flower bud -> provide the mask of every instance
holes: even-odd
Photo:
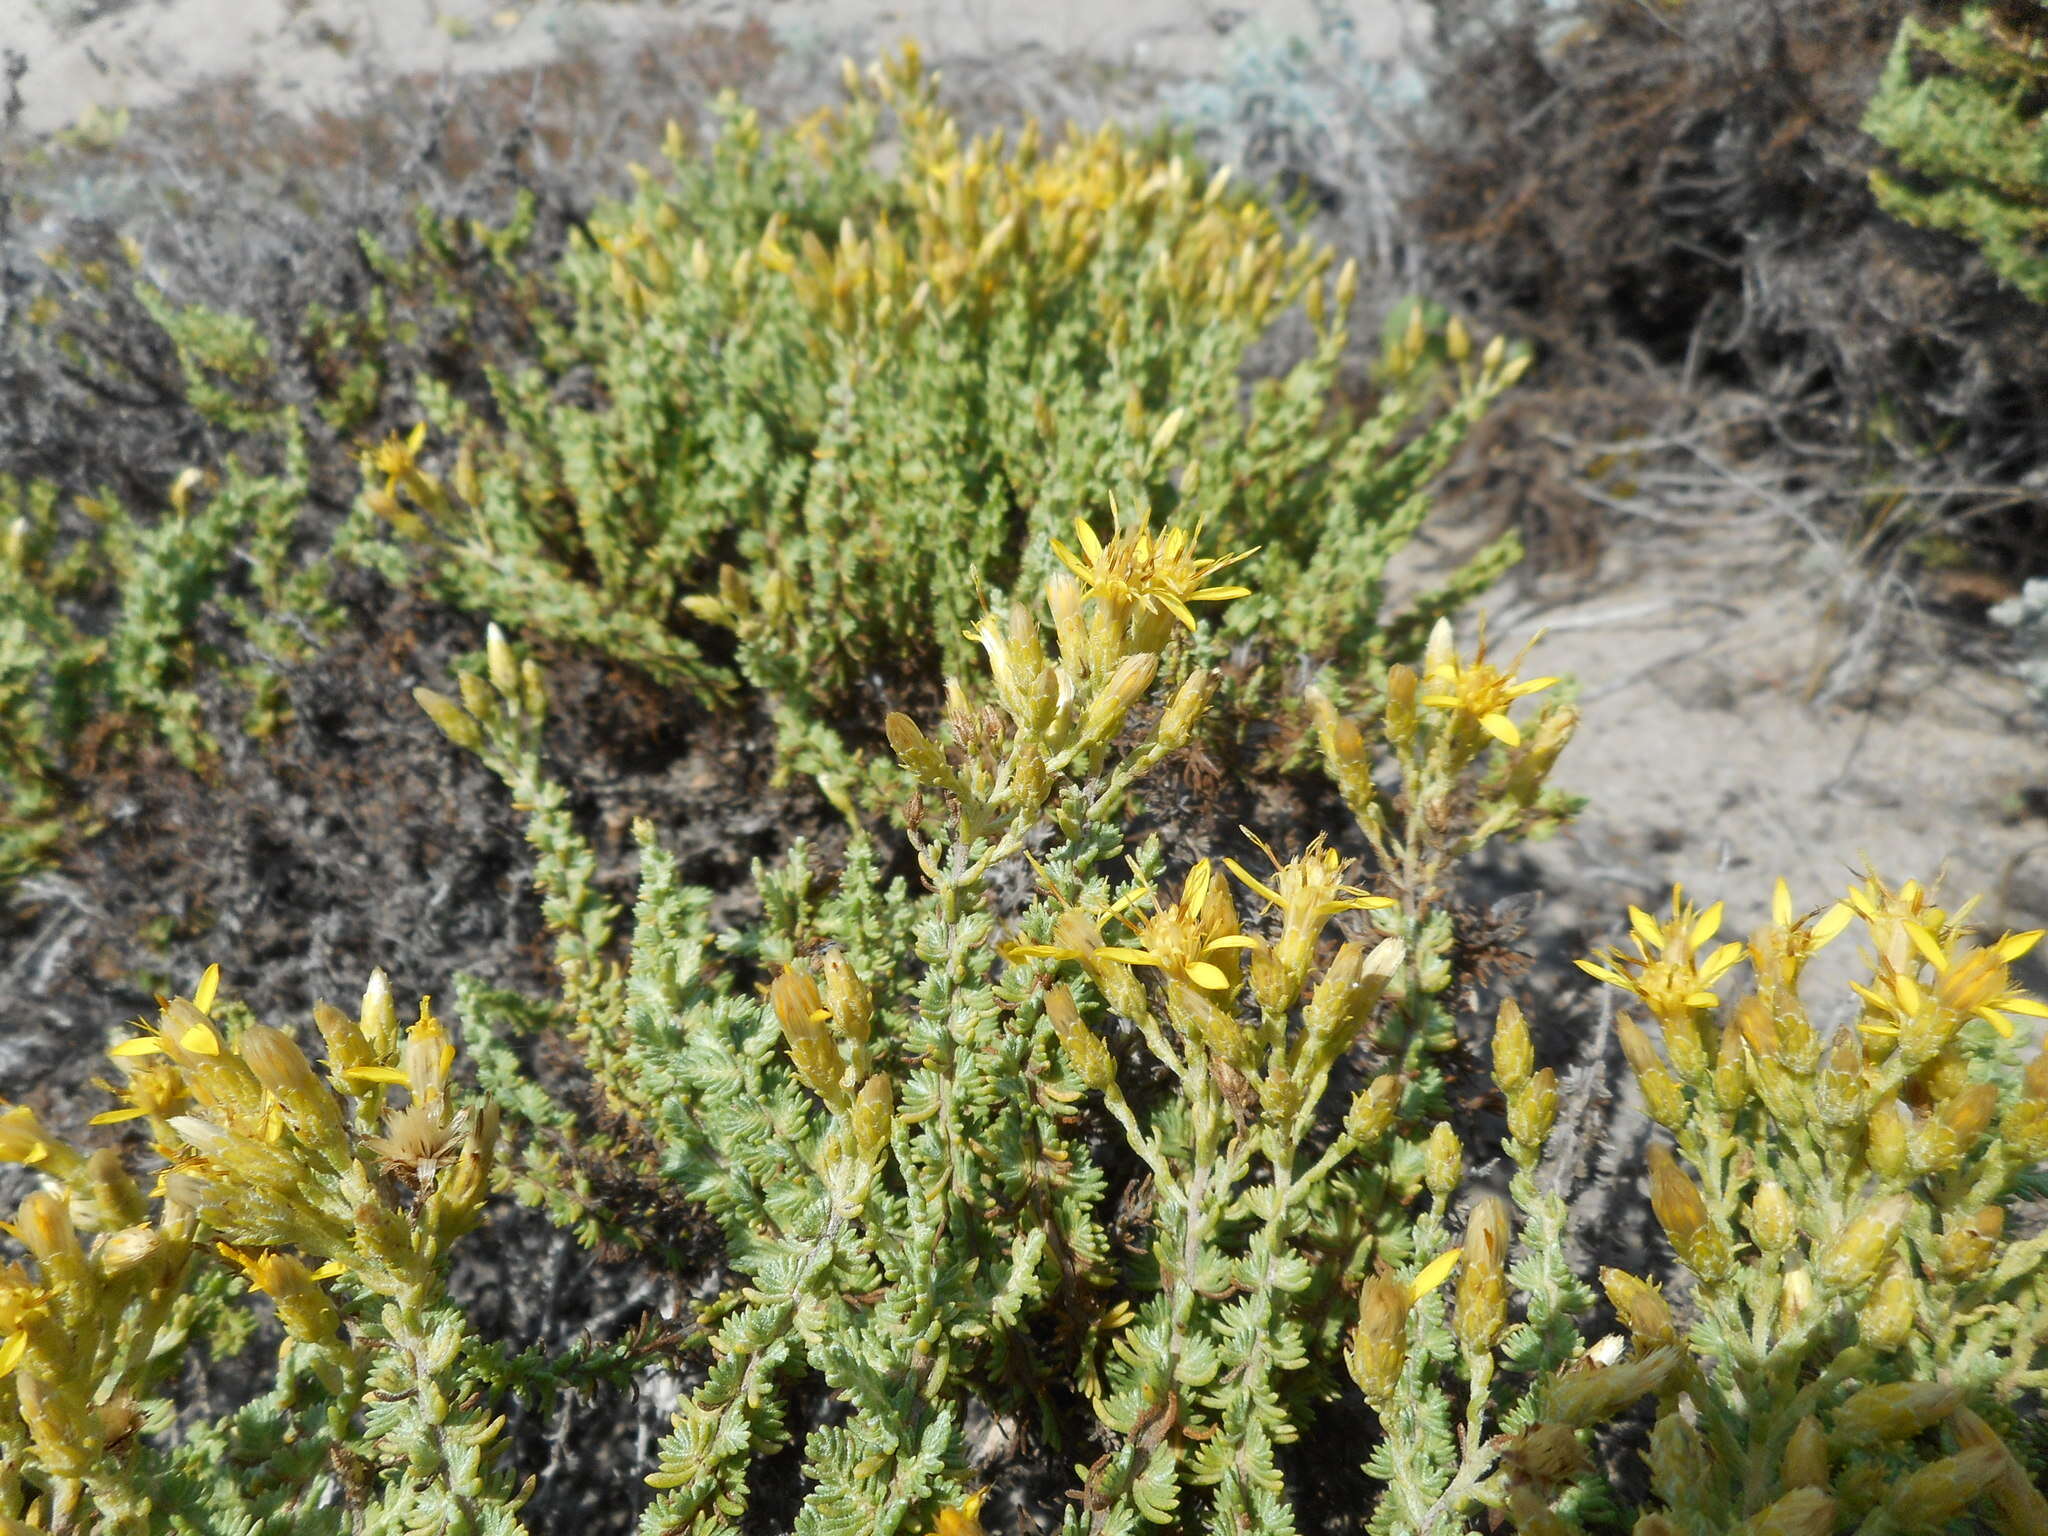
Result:
[[[1526,1148],[1541,1148],[1546,1141],[1555,1122],[1558,1106],[1555,1071],[1546,1066],[1509,1095],[1507,1116],[1510,1139]]]
[[[501,628],[495,622],[487,626],[486,659],[491,684],[502,697],[516,703],[519,692],[519,675],[518,662]]]
[[[1721,1030],[1713,1073],[1715,1094],[1723,1111],[1731,1114],[1742,1106],[1751,1090],[1750,1077],[1743,1053],[1743,1038],[1739,1028],[1731,1024]]]
[[[1505,1263],[1512,1232],[1512,1218],[1506,1201],[1497,1196],[1487,1196],[1476,1203],[1468,1218],[1457,1292],[1454,1331],[1467,1353],[1476,1354],[1489,1350],[1498,1338],[1506,1322]]]
[[[1345,1131],[1360,1147],[1370,1147],[1384,1137],[1391,1128],[1402,1094],[1402,1085],[1399,1078],[1390,1074],[1376,1078],[1367,1088],[1355,1094],[1345,1120]]]
[[[1917,1284],[1902,1264],[1894,1260],[1858,1311],[1858,1331],[1861,1341],[1873,1349],[1888,1352],[1898,1349],[1910,1337],[1917,1319]]]
[[[841,1038],[864,1045],[869,1038],[874,1008],[871,991],[854,971],[842,952],[834,950],[823,959],[826,1005],[834,1025]]]
[[[1389,744],[1397,748],[1405,747],[1414,737],[1417,726],[1417,700],[1419,693],[1419,678],[1415,671],[1405,664],[1397,664],[1389,669],[1384,717],[1386,738]]]
[[[1630,1330],[1637,1353],[1642,1354],[1676,1342],[1677,1336],[1671,1312],[1658,1287],[1625,1271],[1609,1267],[1601,1270],[1603,1288],[1621,1320]]]
[[[1939,1250],[1941,1267],[1950,1277],[1960,1280],[1969,1278],[1983,1271],[1996,1255],[2005,1224],[2005,1210],[1998,1206],[1988,1206],[1966,1218],[1954,1214],[1947,1218]]]
[[[1828,1485],[1830,1463],[1826,1433],[1817,1417],[1809,1413],[1801,1419],[1789,1439],[1781,1463],[1781,1482],[1789,1488],[1806,1488],[1825,1489]]]
[[[2044,1045],[2042,1049],[2029,1063],[2024,1072],[2022,1086],[2023,1097],[2034,1102],[2048,1104],[2048,1045]]]
[[[1678,1077],[1685,1083],[1699,1085],[1710,1071],[1710,1059],[1691,1008],[1683,1008],[1659,1017],[1667,1054]]]
[[[1425,1148],[1425,1183],[1430,1192],[1440,1200],[1447,1200],[1460,1184],[1463,1171],[1462,1147],[1456,1133],[1447,1121],[1439,1121],[1432,1131]]]
[[[1937,1530],[1960,1515],[1969,1505],[2001,1479],[2011,1458],[2002,1448],[1978,1446],[1931,1463],[1895,1485],[1885,1505],[1886,1512],[1903,1531]]]
[[[1217,686],[1220,675],[1213,669],[1198,669],[1182,681],[1161,717],[1155,735],[1161,746],[1170,751],[1179,749],[1190,739]]]
[[[26,1195],[19,1206],[15,1225],[17,1238],[47,1272],[62,1280],[59,1270],[82,1271],[83,1256],[67,1200],[54,1192],[39,1190]]]
[[[1917,1173],[1941,1172],[1956,1167],[1970,1154],[1997,1111],[1998,1093],[1994,1083],[1977,1083],[1946,1100],[1934,1114],[1920,1123],[1908,1143],[1908,1164]]]
[[[1758,1246],[1764,1253],[1776,1257],[1789,1248],[1798,1235],[1797,1217],[1789,1197],[1783,1186],[1773,1179],[1764,1181],[1752,1198],[1749,1215],[1749,1229]]]
[[[1587,1466],[1587,1457],[1578,1432],[1570,1426],[1553,1422],[1537,1422],[1509,1440],[1503,1456],[1517,1481],[1532,1482],[1545,1489],[1559,1489],[1574,1483]]]
[[[1912,1202],[1906,1196],[1894,1196],[1873,1205],[1843,1227],[1821,1257],[1818,1269],[1820,1281],[1836,1291],[1856,1289],[1875,1275],[1896,1242]]]
[[[1679,1168],[1667,1148],[1660,1141],[1649,1148],[1652,1208],[1681,1260],[1705,1282],[1712,1283],[1726,1277],[1733,1259],[1726,1239],[1712,1224],[1702,1196],[1690,1177]]]
[[[1911,1111],[1894,1097],[1876,1106],[1869,1115],[1865,1127],[1865,1156],[1872,1169],[1886,1179],[1895,1182],[1903,1180],[1908,1175],[1910,1138],[1913,1126]]]
[[[1999,1511],[1999,1524],[2006,1536],[2030,1536],[2048,1530],[2048,1500],[1991,1426],[1967,1407],[1958,1406],[1949,1420],[1960,1445],[1967,1449],[1983,1448],[1995,1451],[2004,1458],[2004,1469],[1986,1491]]]
[[[1573,1536],[1573,1527],[1553,1510],[1545,1499],[1529,1486],[1516,1484],[1509,1491],[1506,1510],[1518,1536]]]
[[[1445,334],[1446,351],[1453,361],[1462,363],[1468,360],[1471,352],[1471,342],[1469,333],[1460,317],[1452,316],[1448,323]]]
[[[1147,691],[1157,671],[1158,657],[1150,652],[1125,657],[1108,681],[1089,703],[1081,721],[1079,736],[1084,749],[1098,747],[1111,741],[1120,729],[1129,710]]]
[[[1741,1527],[1747,1536],[1831,1536],[1836,1523],[1836,1501],[1819,1487],[1798,1487],[1779,1498]]]
[[[103,1230],[130,1226],[148,1221],[150,1213],[149,1204],[115,1148],[103,1147],[92,1153],[86,1160],[86,1171],[91,1185],[96,1213],[94,1225]]]
[[[1944,1418],[1961,1402],[1961,1392],[1950,1386],[1922,1380],[1869,1385],[1848,1396],[1834,1411],[1832,1443],[1839,1450],[1854,1449],[1913,1437]]]
[[[149,1264],[167,1245],[161,1233],[154,1227],[142,1222],[113,1232],[94,1245],[93,1257],[101,1275],[108,1280],[116,1280]]]
[[[884,719],[885,733],[892,749],[907,770],[926,784],[943,784],[951,778],[943,753],[924,734],[914,720],[900,712],[892,712]]]
[[[1368,1279],[1361,1288],[1358,1323],[1347,1358],[1347,1367],[1370,1404],[1382,1410],[1394,1394],[1406,1359],[1406,1325],[1411,1299],[1408,1287],[1393,1276],[1384,1274]]]
[[[1383,939],[1369,953],[1359,941],[1347,942],[1318,981],[1304,1015],[1302,1070],[1310,1076],[1326,1069],[1344,1054],[1371,1016],[1404,955],[1405,947],[1399,939]],[[1263,951],[1254,953],[1254,992],[1259,985],[1258,960]]]
[[[1845,1128],[1860,1123],[1866,1115],[1864,1076],[1866,1060],[1859,1031],[1851,1026],[1838,1030],[1813,1088],[1814,1111],[1823,1124],[1835,1128]]]
[[[1062,984],[1047,991],[1045,1002],[1045,1012],[1075,1073],[1089,1088],[1100,1091],[1108,1087],[1115,1079],[1114,1062],[1108,1050],[1083,1021],[1069,989]]]
[[[864,1162],[874,1165],[888,1145],[894,1117],[893,1082],[886,1073],[878,1072],[870,1075],[855,1098],[852,1113],[854,1136]]]
[[[1632,1016],[1624,1012],[1615,1017],[1615,1030],[1624,1054],[1644,1094],[1648,1110],[1654,1120],[1667,1129],[1676,1130],[1686,1122],[1684,1095],[1677,1082],[1664,1067],[1662,1060],[1646,1034]]]
[[[1503,999],[1497,1015],[1492,1048],[1494,1077],[1503,1092],[1509,1094],[1529,1080],[1534,1066],[1533,1047],[1526,1020],[1519,1006],[1512,998]]]
[[[1783,1319],[1788,1326],[1803,1315],[1812,1304],[1814,1289],[1811,1272],[1803,1266],[1788,1271],[1781,1277],[1779,1289],[1779,1307]]]
[[[454,700],[431,689],[420,687],[413,689],[413,699],[452,743],[467,751],[479,752],[483,745],[483,737],[476,720]]]
[[[1318,723],[1318,735],[1326,768],[1336,782],[1348,806],[1358,815],[1375,799],[1376,789],[1373,783],[1371,754],[1363,733],[1356,723],[1340,716],[1331,700],[1318,690],[1311,690],[1307,696]]]
[[[1618,1364],[1566,1370],[1554,1380],[1546,1416],[1575,1428],[1585,1428],[1611,1418],[1651,1392],[1659,1390],[1684,1361],[1684,1352],[1676,1347],[1663,1347]]]

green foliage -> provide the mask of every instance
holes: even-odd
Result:
[[[421,701],[452,739],[482,754],[525,807],[565,990],[553,1014],[581,1048],[614,1122],[636,1128],[603,1149],[658,1173],[717,1216],[743,1287],[706,1316],[715,1361],[665,1441],[643,1532],[745,1530],[749,1468],[793,1438],[791,1395],[823,1387],[849,1412],[806,1438],[802,1532],[886,1532],[973,1507],[963,1426],[977,1402],[1074,1449],[1093,1433],[1112,1449],[1075,1470],[1083,1491],[1069,1530],[1293,1530],[1279,1456],[1337,1387],[1352,1290],[1375,1268],[1405,1289],[1443,1243],[1457,1174],[1424,1188],[1435,1072],[1403,1065],[1451,1042],[1430,1002],[1449,982],[1448,866],[1494,836],[1526,832],[1560,813],[1542,784],[1576,717],[1553,707],[1525,739],[1506,712],[1544,687],[1433,639],[1422,679],[1397,665],[1390,713],[1416,821],[1380,814],[1360,729],[1322,704],[1332,769],[1412,888],[1398,901],[1343,884],[1343,859],[1317,841],[1261,874],[1200,860],[1169,895],[1159,844],[1128,848],[1120,825],[1132,785],[1193,733],[1219,677],[1172,664],[1187,640],[1176,616],[1232,559],[1195,556],[1183,534],[1124,531],[1045,583],[1051,635],[1020,605],[977,624],[994,702],[955,689],[940,736],[892,715],[886,735],[927,805],[907,812],[924,890],[884,881],[864,839],[829,873],[802,847],[759,877],[761,921],[721,933],[647,825],[628,965],[606,959],[617,912],[592,890],[593,859],[541,765],[541,680],[498,634],[457,700],[423,691]],[[510,1187],[590,1237],[599,1230],[586,1189],[560,1177],[569,1149],[591,1146],[572,1114],[514,1073],[505,1044],[480,1041],[496,1093],[528,1132]],[[1586,1292],[1564,1272],[1562,1204],[1526,1182],[1531,1324],[1514,1335],[1508,1407],[1571,1352]],[[1458,1401],[1476,1435],[1469,1458],[1422,1429],[1400,1493],[1413,1501],[1498,1495],[1491,1374]],[[1112,1236],[1105,1137],[1144,1174],[1147,1242],[1127,1257]],[[1493,1303],[1500,1316],[1469,1348],[1486,1357],[1505,1323],[1504,1233],[1469,1260],[1460,1315]],[[1417,1287],[1420,1339],[1408,1401],[1430,1398],[1424,1363],[1452,1337],[1427,1277]],[[471,1031],[524,1032],[538,1017],[475,988],[466,995]],[[1347,912],[1371,912],[1379,931],[1325,946],[1324,929]],[[1556,1099],[1516,1121],[1532,1166]],[[1227,889],[1233,879],[1269,910],[1247,933]],[[1135,713],[1148,687],[1182,676],[1148,726]],[[1389,1070],[1362,1087],[1355,1053],[1367,1046]],[[1033,887],[1019,912],[1000,893],[1028,869]]]
[[[964,142],[911,54],[864,80],[849,69],[847,105],[774,135],[735,103],[706,157],[670,133],[663,177],[636,168],[636,196],[599,209],[557,264],[538,252],[531,197],[500,227],[420,209],[410,241],[364,231],[365,297],[351,308],[317,302],[280,323],[182,302],[108,260],[53,251],[28,329],[111,398],[175,398],[234,458],[211,498],[182,477],[167,514],[129,510],[108,490],[68,508],[45,487],[7,492],[24,504],[0,579],[0,711],[18,727],[1,768],[0,883],[48,858],[79,798],[67,783],[89,723],[129,744],[159,734],[188,766],[209,758],[218,724],[200,721],[197,683],[232,656],[259,733],[279,723],[275,662],[317,643],[334,617],[328,579],[339,557],[534,635],[593,648],[716,705],[762,700],[784,765],[815,775],[835,804],[887,804],[899,784],[845,729],[967,665],[966,631],[989,596],[1028,588],[1050,568],[1046,539],[1110,491],[1136,520],[1167,517],[1267,551],[1265,587],[1227,621],[1215,645],[1245,648],[1251,707],[1303,656],[1355,673],[1418,645],[1429,621],[1487,585],[1517,554],[1499,540],[1401,618],[1385,611],[1386,566],[1426,516],[1431,481],[1527,359],[1435,310],[1386,339],[1369,401],[1351,404],[1341,386],[1356,268],[1331,278],[1332,252],[1288,239],[1270,207],[1113,128],[1047,148],[1035,132]],[[372,439],[415,401],[433,427],[364,452],[368,484],[352,521],[333,527],[337,446]],[[124,327],[146,335],[153,370],[104,342]],[[1254,349],[1302,353],[1277,376],[1252,378]]]
[[[1934,27],[1909,17],[1904,23],[1862,127],[1893,153],[1904,176],[1874,170],[1870,183],[1884,210],[1915,225],[1951,231],[1977,244],[2000,276],[2031,300],[2048,305],[2048,38],[2048,7],[2035,0],[2019,0],[2011,5],[1972,4],[1952,26]]]
[[[277,662],[303,655],[335,617],[325,599],[328,566],[299,549],[294,530],[307,489],[304,458],[293,435],[284,474],[253,476],[231,461],[210,491],[200,471],[186,471],[171,488],[166,509],[152,519],[135,515],[111,496],[79,501],[86,528],[62,517],[54,487],[0,482],[0,655],[0,889],[44,863],[85,812],[74,773],[86,747],[101,758],[154,737],[188,766],[200,766],[216,751],[215,722],[206,721],[195,683],[221,663],[231,638]],[[264,699],[259,672],[254,703]]]
[[[1751,943],[1713,947],[1720,909],[1630,914],[1635,946],[1584,963],[1658,1021],[1663,1052],[1626,1016],[1620,1037],[1651,1114],[1677,1141],[1650,1153],[1650,1203],[1694,1285],[1689,1324],[1653,1282],[1610,1268],[1601,1278],[1628,1335],[1587,1343],[1593,1291],[1569,1266],[1570,1209],[1548,1150],[1561,1094],[1512,1001],[1494,1023],[1491,1076],[1506,1109],[1507,1194],[1465,1190],[1485,1147],[1460,1141],[1429,1059],[1456,1050],[1456,865],[1492,838],[1539,834],[1570,809],[1545,783],[1577,720],[1566,704],[1513,715],[1555,682],[1457,650],[1446,623],[1364,719],[1312,699],[1320,747],[1385,890],[1358,887],[1321,836],[1263,869],[1200,857],[1171,880],[1161,842],[1128,843],[1133,790],[1195,733],[1221,682],[1180,619],[1240,557],[1201,556],[1181,529],[1092,537],[1043,586],[1046,621],[1017,603],[975,625],[987,685],[952,684],[940,729],[892,713],[883,732],[915,790],[902,812],[919,883],[886,877],[881,847],[857,835],[834,868],[800,844],[756,874],[759,916],[724,928],[646,823],[629,941],[544,756],[545,680],[496,629],[452,696],[416,695],[446,736],[493,767],[526,813],[561,992],[540,1002],[464,985],[483,1101],[459,1101],[452,1043],[427,1007],[402,1031],[380,975],[355,1016],[317,1007],[325,1064],[216,999],[216,971],[111,1053],[124,1079],[108,1121],[143,1121],[166,1169],[146,1196],[113,1151],[79,1152],[21,1106],[0,1112],[0,1155],[43,1176],[8,1230],[27,1258],[0,1271],[0,1513],[6,1531],[516,1532],[526,1489],[500,1452],[501,1402],[629,1381],[675,1343],[709,1352],[661,1445],[644,1533],[749,1532],[757,1463],[802,1439],[804,1536],[980,1533],[971,1421],[991,1413],[1075,1469],[1063,1532],[1295,1533],[1303,1498],[1285,1453],[1355,1383],[1378,1426],[1356,1453],[1374,1488],[1360,1523],[1390,1536],[1501,1528],[1552,1536],[1625,1524],[1644,1536],[1939,1532],[1961,1517],[2018,1536],[2048,1519],[2023,1415],[2045,1383],[2048,1237],[2007,1225],[2048,1158],[2048,1053],[2025,1064],[2002,1036],[2047,1013],[2010,975],[2040,933],[1973,942],[1963,913],[1871,878],[1829,913],[1795,917],[1786,894]],[[616,1191],[665,1186],[717,1221],[734,1283],[689,1320],[543,1357],[483,1344],[444,1288],[447,1261],[495,1186],[681,1277],[694,1271],[660,1218]],[[245,1340],[242,1280],[268,1296],[283,1339],[276,1388],[215,1421],[183,1422],[170,1391],[186,1352]],[[1798,992],[1806,960],[1859,919],[1873,951],[1856,1018],[1823,1043]],[[1592,1437],[1650,1399],[1650,1501],[1625,1513]],[[578,1047],[598,1103],[530,1078],[512,1041],[551,1028]],[[1745,953],[1754,989],[1723,1004]]]
[[[0,1114],[0,1156],[36,1167],[48,1183],[25,1199],[10,1231],[31,1261],[0,1270],[0,1528],[8,1532],[307,1533],[516,1532],[522,1493],[499,1464],[497,1400],[512,1385],[537,1394],[606,1362],[565,1360],[544,1371],[482,1347],[443,1287],[451,1247],[480,1220],[497,1139],[498,1110],[458,1107],[447,1083],[454,1050],[427,1005],[403,1032],[380,972],[354,1018],[322,1004],[315,1015],[330,1054],[323,1076],[289,1035],[252,1023],[230,1028],[213,967],[194,990],[163,1004],[157,1025],[111,1050],[123,1072],[122,1105],[96,1122],[143,1121],[167,1167],[146,1195],[111,1148],[87,1155],[47,1132],[25,1106]],[[244,1290],[265,1295],[282,1335],[274,1389],[224,1417],[182,1427],[173,1391],[190,1347],[230,1356],[250,1335]]]
[[[1427,512],[1429,484],[1477,418],[1524,367],[1498,342],[1481,356],[1450,316],[1390,336],[1370,408],[1337,402],[1355,269],[1329,282],[1330,251],[1289,241],[1264,204],[1110,129],[1047,147],[1029,127],[1013,148],[999,135],[965,143],[911,56],[863,81],[849,71],[847,104],[774,137],[733,103],[708,158],[671,136],[665,176],[640,171],[633,201],[598,211],[559,269],[570,312],[533,366],[492,373],[494,413],[419,382],[429,422],[455,451],[437,476],[395,437],[371,457],[368,501],[418,552],[415,569],[443,596],[522,630],[597,646],[717,704],[743,686],[768,700],[786,757],[846,796],[861,777],[837,730],[913,678],[958,674],[968,662],[965,633],[990,597],[1031,588],[1050,568],[1046,540],[1110,492],[1133,520],[1166,518],[1266,552],[1262,592],[1223,621],[1220,644],[1253,643],[1260,658],[1362,664],[1418,642],[1430,619],[1491,579],[1514,554],[1493,546],[1401,623],[1384,610],[1386,566]],[[1248,360],[1298,304],[1306,309],[1309,351],[1282,374],[1247,383]]]

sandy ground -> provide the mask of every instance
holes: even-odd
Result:
[[[358,89],[367,65],[417,71],[486,72],[532,64],[565,44],[697,22],[730,26],[757,17],[793,44],[861,42],[872,48],[913,36],[933,54],[1013,55],[1027,49],[1186,76],[1215,70],[1231,37],[1249,30],[1314,35],[1311,0],[1252,0],[1235,7],[1167,0],[1007,0],[782,0],[747,5],[736,0],[677,0],[664,4],[601,3],[597,0],[135,0],[0,0],[0,44],[26,53],[32,67],[24,84],[25,126],[38,133],[69,126],[87,111],[149,106],[192,82],[226,74],[251,74],[274,102],[331,106]],[[1366,50],[1391,53],[1401,39],[1404,8],[1393,0],[1350,0]]]
[[[2048,751],[2014,684],[1923,639],[1884,670],[1875,705],[1817,704],[1806,689],[1816,661],[1841,642],[1822,612],[1830,581],[1825,560],[1801,562],[1796,540],[1759,513],[1684,539],[1625,530],[1595,581],[1510,601],[1495,623],[1502,639],[1550,624],[1541,667],[1578,678],[1587,720],[1562,777],[1592,802],[1582,824],[1538,856],[1547,876],[1589,920],[1683,880],[1707,897],[1726,896],[1738,924],[1762,915],[1774,877],[1786,876],[1800,901],[1822,901],[1867,862],[1896,878],[1947,873],[1951,890],[1989,892],[1988,921],[2022,927],[2048,916],[2048,825],[2027,807],[2048,778]],[[937,60],[961,53],[996,59],[1025,51],[1188,77],[1218,70],[1235,38],[1314,31],[1311,0],[1250,0],[1236,9],[1163,0],[952,0],[789,0],[757,5],[690,0],[664,5],[460,0],[0,0],[0,39],[30,56],[25,115],[31,130],[63,127],[89,108],[138,107],[208,78],[246,72],[276,101],[335,104],[380,69],[486,71],[532,64],[566,43],[695,21],[731,25],[756,16],[789,41],[869,52],[915,34]],[[1351,0],[1367,48],[1393,53],[1416,16],[1396,0]]]

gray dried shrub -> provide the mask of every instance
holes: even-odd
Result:
[[[2038,480],[2048,462],[2048,421],[2036,404],[2048,391],[2048,310],[2023,301],[1962,240],[1912,229],[1880,211],[1866,183],[1880,152],[1859,126],[1907,7],[1898,0],[1730,0],[1728,4],[1636,5],[1614,0],[1438,0],[1439,50],[1411,144],[1418,193],[1410,208],[1430,280],[1441,296],[1541,339],[1581,377],[1599,377],[1617,355],[1641,354],[1698,380],[1756,392],[1777,401],[1796,436],[1836,444],[1864,439],[1902,456],[1937,455],[1952,477],[2034,488],[1976,522],[1970,536],[2006,559],[2039,558],[2048,516]]]

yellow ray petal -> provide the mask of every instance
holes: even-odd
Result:
[[[1488,734],[1511,749],[1519,747],[1522,740],[1519,730],[1505,714],[1494,712],[1479,716],[1479,724]]]
[[[1419,1300],[1442,1285],[1457,1267],[1462,1255],[1462,1248],[1454,1247],[1441,1254],[1421,1270],[1410,1283],[1410,1302]]]

